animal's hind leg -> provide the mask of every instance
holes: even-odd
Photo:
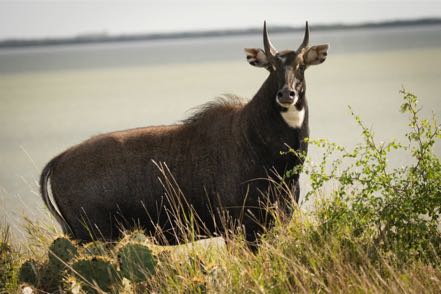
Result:
[[[296,181],[292,188],[293,190],[293,194],[295,198],[295,202],[298,204],[299,204],[300,194],[300,187],[299,180],[296,180]]]
[[[253,252],[257,252],[258,248],[260,244],[260,239],[261,235],[264,231],[263,227],[264,229],[265,224],[261,223],[258,223],[257,220],[249,216],[244,220],[243,226],[244,224],[245,230],[245,236],[249,249]]]
[[[82,207],[80,212],[75,218],[71,225],[72,233],[68,235],[73,235],[73,238],[81,242],[88,242],[96,240],[100,240],[109,241],[117,239],[120,235],[120,232],[117,227],[115,222],[110,213],[90,213],[90,209],[87,213]]]

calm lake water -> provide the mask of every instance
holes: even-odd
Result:
[[[41,217],[45,211],[38,193],[37,179],[43,166],[53,157],[70,146],[99,133],[142,126],[175,123],[191,115],[191,109],[225,93],[233,93],[250,99],[267,76],[266,71],[248,66],[243,51],[243,47],[262,47],[261,35],[236,37],[174,40],[150,42],[0,50],[0,219],[5,218],[15,229],[19,228],[19,218],[24,215],[32,219]],[[352,145],[360,141],[360,131],[349,114],[348,105],[370,125],[381,141],[391,137],[402,139],[407,121],[398,111],[401,100],[399,91],[403,86],[419,96],[423,115],[441,114],[441,26],[407,27],[382,30],[372,29],[348,31],[314,32],[312,25],[311,44],[330,43],[329,58],[324,64],[309,68],[307,76],[311,134],[314,138],[323,137],[344,145]],[[280,49],[296,49],[303,37],[299,34],[272,34],[272,42]],[[392,160],[397,165],[410,159],[403,155]],[[311,154],[315,159],[319,153],[312,149]]]

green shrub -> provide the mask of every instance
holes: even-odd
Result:
[[[309,140],[309,143],[323,149],[323,156],[319,164],[313,166],[309,160],[302,171],[311,179],[311,190],[306,197],[329,195],[326,187],[333,186],[330,197],[321,201],[315,214],[321,226],[321,233],[344,236],[363,245],[375,257],[380,249],[382,253],[393,252],[400,263],[415,259],[430,263],[440,264],[441,248],[441,236],[438,226],[441,219],[441,163],[439,158],[434,152],[434,146],[441,137],[440,127],[434,116],[430,120],[420,118],[416,95],[403,91],[403,102],[401,106],[401,112],[409,117],[409,128],[406,134],[407,141],[404,145],[394,140],[385,143],[376,141],[373,133],[358,116],[351,112],[361,129],[363,141],[350,150],[326,140]],[[398,153],[407,153],[411,159],[408,164],[400,167],[391,167],[388,160]]]
[[[8,226],[3,226],[0,222],[0,293],[7,293],[16,287],[17,283],[17,262],[16,258],[15,253],[9,242],[10,231]]]
[[[14,262],[10,245],[1,241],[0,242],[0,294],[4,291],[9,288],[9,286],[14,279],[14,274],[15,276],[14,269]]]

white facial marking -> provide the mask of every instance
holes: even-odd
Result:
[[[281,112],[281,115],[285,122],[292,128],[300,128],[302,125],[304,120],[305,112],[305,108],[303,108],[300,111],[296,109],[295,104],[292,104],[288,109],[286,112]]]

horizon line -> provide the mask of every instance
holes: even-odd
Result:
[[[112,34],[105,32],[96,32],[84,33],[71,36],[61,37],[20,38],[9,38],[0,40],[0,48],[13,48],[26,47],[49,46],[99,43],[109,43],[145,41],[152,41],[172,39],[202,38],[207,37],[217,37],[261,34],[261,28],[252,27],[254,28],[195,30],[171,32]],[[441,25],[441,17],[426,17],[424,18],[390,20],[386,21],[366,22],[356,23],[350,24],[338,23],[318,24],[313,26],[314,31],[348,30],[370,28],[381,28],[411,26]],[[276,25],[271,28],[271,34],[301,31],[305,30],[303,26]]]

